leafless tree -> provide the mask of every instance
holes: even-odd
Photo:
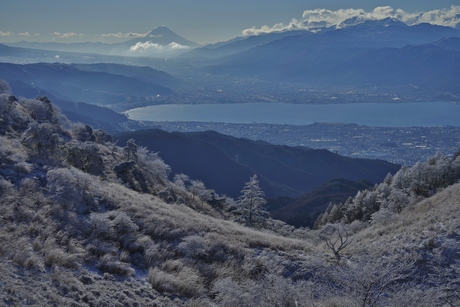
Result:
[[[346,247],[350,245],[352,241],[349,236],[349,232],[344,225],[340,224],[329,224],[324,227],[322,231],[322,236],[324,239],[327,246],[332,252],[338,264],[342,258],[342,254],[341,253]]]
[[[412,279],[414,271],[414,260],[410,258],[398,259],[393,259],[390,261],[383,261],[376,259],[359,257],[356,262],[329,268],[325,273],[326,281],[323,285],[324,297],[326,298],[330,297],[330,293],[334,293],[339,300],[346,302],[351,306],[383,306],[394,305],[401,298],[398,298],[399,294],[407,291],[408,285]]]

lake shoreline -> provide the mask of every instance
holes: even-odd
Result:
[[[239,123],[243,124],[252,123],[307,125],[317,122],[326,123],[352,123],[360,125],[388,127],[407,127],[460,126],[460,104],[441,102],[380,103],[354,103],[318,104],[313,105],[303,104],[292,104],[273,102],[221,104],[181,104],[159,105],[130,109],[124,112],[132,120],[155,122],[164,121],[177,122],[210,122]]]

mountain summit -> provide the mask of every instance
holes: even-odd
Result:
[[[401,21],[397,19],[388,17],[383,19],[373,20],[366,20],[356,16],[351,18],[347,19],[337,26],[337,28],[344,28],[359,25],[362,27],[399,27],[401,28],[408,27],[408,25]]]
[[[138,37],[125,42],[124,44],[129,45],[134,45],[140,43],[145,43],[149,42],[153,44],[157,44],[163,46],[167,46],[173,43],[192,48],[200,46],[198,44],[184,38],[174,32],[167,27],[163,25],[153,29],[152,31],[141,37]]]

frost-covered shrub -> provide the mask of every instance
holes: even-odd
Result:
[[[411,167],[403,167],[393,176],[387,176],[382,183],[371,188],[357,193],[355,197],[349,199],[343,204],[337,204],[329,206],[325,213],[320,216],[315,223],[315,228],[328,223],[333,223],[342,222],[351,223],[356,220],[366,221],[370,221],[373,214],[383,209],[396,213],[401,213],[404,209],[413,204],[433,195],[442,189],[457,182],[460,178],[460,160],[455,156],[451,159],[439,153],[424,162],[420,162]]]
[[[28,174],[29,173],[33,170],[33,164],[25,162],[19,162],[15,164],[15,168],[18,173]]]
[[[385,208],[383,208],[378,211],[374,213],[371,215],[371,219],[372,223],[376,224],[380,224],[384,226],[391,224],[395,219],[395,214],[389,210]]]
[[[9,95],[13,94],[10,86],[6,80],[0,79],[0,94]]]
[[[22,130],[26,128],[28,124],[31,120],[30,116],[27,111],[23,106],[19,104],[16,97],[2,94],[0,96],[0,133],[4,133],[7,131],[18,130]]]
[[[209,240],[208,247],[206,251],[208,257],[208,261],[215,263],[224,263],[230,259],[237,261],[242,261],[245,256],[245,252],[241,247],[233,245],[228,242],[226,242],[220,238],[215,237],[211,236]]]
[[[55,126],[49,123],[42,123],[32,122],[28,129],[24,132],[23,137],[23,144],[33,153],[39,156],[46,157],[50,157],[56,154],[60,143],[60,139]]]
[[[111,240],[114,236],[113,226],[111,221],[106,214],[102,213],[96,213],[94,212],[90,214],[90,221],[89,223],[92,235],[94,238],[98,238],[100,240]]]
[[[95,142],[100,144],[104,144],[109,143],[114,141],[111,135],[102,130],[94,129],[90,126],[79,123],[72,123],[71,128],[72,133],[75,139],[81,142]]]
[[[41,101],[37,99],[28,99],[21,101],[21,103],[25,108],[25,109],[29,111],[30,116],[35,120],[41,122],[47,121],[51,123],[55,121],[53,117],[54,115],[53,111],[54,113],[53,107],[49,101],[48,99],[47,102]]]
[[[99,262],[98,267],[101,271],[115,275],[129,276],[135,274],[135,270],[128,264],[120,261],[114,256],[110,254],[106,254],[101,258]]]
[[[214,284],[213,291],[216,297],[215,300],[220,306],[283,306],[289,307],[306,306],[315,306],[315,302],[312,301],[312,292],[308,283],[302,281],[295,283],[288,279],[274,275],[269,275],[263,280],[258,281],[250,280],[246,280],[238,282],[229,278],[225,278],[218,281]]]
[[[92,227],[96,233],[105,237],[116,236],[131,234],[137,233],[138,227],[130,218],[127,214],[121,211],[111,211],[103,213],[91,213],[90,218],[91,223]]]
[[[163,182],[167,181],[168,176],[170,172],[170,168],[158,155],[158,154],[150,151],[144,147],[138,147],[136,152],[138,164],[150,175],[150,179],[155,182]]]
[[[7,244],[8,250],[10,254],[13,261],[18,265],[27,268],[37,268],[40,266],[40,262],[37,256],[33,251],[31,244],[27,240],[26,238],[21,238],[13,243],[15,244]],[[4,246],[6,242],[3,242]]]
[[[202,295],[204,288],[202,283],[202,279],[197,271],[192,268],[184,266],[180,266],[169,272],[167,272],[158,268],[149,268],[148,278],[151,285],[156,291],[177,294],[187,297],[196,297]]]
[[[12,139],[8,139],[7,137],[0,135],[0,164],[2,160],[4,163],[19,162],[23,162],[27,159],[27,155],[24,150],[19,140]]]
[[[57,204],[59,204],[66,214],[73,212],[89,214],[90,211],[97,211],[98,202],[97,199],[97,194],[99,190],[99,186],[97,178],[72,167],[70,168],[61,168],[52,170],[47,173],[47,187],[52,198]]]
[[[2,177],[0,175],[0,200],[5,198],[11,196],[15,195],[16,192],[13,184]]]
[[[5,113],[10,110],[11,106],[11,101],[10,103],[9,96],[6,94],[0,94],[0,116],[2,116],[3,118],[4,113]]]
[[[90,243],[88,243],[85,247],[86,251],[92,255],[97,257],[101,257],[106,254],[116,255],[118,251],[118,247],[117,247],[111,242],[100,240],[96,238],[93,238]]]
[[[103,161],[99,153],[99,149],[97,144],[90,142],[85,142],[85,143],[73,141],[67,143],[64,150],[66,153],[66,159],[69,164],[85,172],[95,175],[104,175],[104,166]]]
[[[8,139],[5,137],[1,135],[0,136],[0,161],[5,160],[5,161],[10,160],[11,160],[11,156],[15,151],[15,150]]]
[[[414,264],[413,260],[409,258],[391,259],[385,260],[366,258],[361,257],[357,261],[349,264],[339,265],[325,269],[325,271],[317,275],[315,280],[318,287],[318,296],[330,301],[331,293],[340,300],[346,302],[348,306],[388,306],[388,302],[393,296],[406,287],[405,282],[407,282],[414,273]]]
[[[191,235],[186,237],[185,237],[182,242],[178,245],[178,249],[188,258],[198,258],[202,257],[206,255],[206,248],[204,239],[201,236],[197,235]]]
[[[88,126],[89,125],[84,125],[80,123],[76,123],[72,125],[72,132],[76,139],[77,140],[81,142],[92,141],[93,143],[96,139],[96,137],[94,136],[92,127]]]
[[[81,260],[78,254],[71,254],[66,252],[60,248],[53,248],[53,249],[45,251],[44,262],[46,266],[50,267],[55,266],[59,266],[67,268],[71,268],[75,269],[79,267]]]

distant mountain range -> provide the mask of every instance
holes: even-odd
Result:
[[[188,50],[200,46],[200,45],[184,38],[175,33],[165,26],[161,26],[154,29],[145,35],[131,39],[125,42],[115,43],[87,42],[83,43],[67,43],[45,42],[43,43],[22,41],[15,43],[8,43],[7,46],[17,47],[37,49],[70,52],[93,53],[114,55],[133,56],[146,55],[163,56],[167,55],[171,56],[175,56]]]
[[[121,147],[131,138],[135,139],[136,143],[160,154],[167,164],[171,166],[173,174],[183,173],[189,175],[193,179],[202,180],[208,188],[215,189],[218,193],[238,197],[243,186],[250,176],[257,174],[263,189],[268,197],[303,194],[328,181],[335,178],[344,178],[350,180],[367,180],[375,183],[380,181],[389,173],[394,173],[399,169],[398,165],[380,160],[369,160],[344,157],[326,150],[316,150],[303,147],[294,147],[274,145],[269,143],[236,138],[210,131],[191,133],[170,133],[160,130],[153,129],[140,131],[128,132],[113,136]]]
[[[261,45],[286,37],[300,35],[313,35],[313,33],[305,30],[296,30],[292,31],[288,31],[271,33],[264,33],[264,34],[235,38],[226,42],[211,44],[198,48],[196,48],[179,56],[182,58],[208,59],[213,59],[220,58],[248,50],[257,46]]]
[[[72,64],[52,63],[22,64],[0,63],[0,78],[8,82],[17,96],[28,97],[46,96],[58,106],[69,119],[93,126],[113,133],[122,131],[124,123],[128,121],[128,117],[100,105],[109,105],[113,108],[117,103],[135,105],[139,100],[143,103],[149,99],[159,99],[158,96],[167,96],[175,93],[168,87],[179,84],[183,81],[164,72],[145,66],[133,66],[109,63],[87,64]],[[20,48],[4,46],[6,50]]]
[[[448,37],[432,43],[420,45],[410,45],[400,48],[385,48],[369,51],[344,63],[338,65],[329,71],[329,75],[325,77],[337,83],[344,84],[379,85],[394,86],[403,84],[435,89],[439,91],[449,91],[460,94],[460,48],[460,37]]]
[[[348,27],[314,33],[298,34],[281,38],[220,59],[220,62],[204,67],[205,71],[215,74],[283,81],[305,82],[314,85],[327,85],[338,86],[345,85],[362,86],[413,85],[422,87],[431,86],[437,90],[459,92],[460,77],[458,73],[460,53],[458,49],[460,31],[452,28],[425,24],[409,26],[392,18],[376,21],[368,21]],[[220,47],[228,50],[240,41],[236,41]]]
[[[379,20],[368,20],[363,22],[359,22],[354,19],[347,20],[338,26],[317,28],[315,31],[301,30],[296,30],[279,32],[265,33],[258,35],[234,38],[228,41],[204,46],[185,53],[181,57],[193,58],[194,57],[201,58],[205,57],[210,58],[219,58],[246,51],[256,47],[261,47],[269,43],[279,41],[273,45],[265,46],[268,48],[274,48],[278,45],[285,45],[286,51],[289,52],[291,47],[307,48],[311,46],[317,48],[333,47],[337,48],[346,46],[358,48],[401,47],[410,44],[423,44],[438,40],[445,37],[460,36],[460,31],[452,28],[428,24],[421,24],[410,26],[398,20],[390,18]],[[292,38],[281,41],[280,40],[288,37]]]
[[[145,101],[145,97],[155,97],[159,95],[168,95],[174,93],[168,86],[180,81],[176,78],[161,71],[155,70],[149,67],[142,67],[113,64],[71,64],[53,63],[21,64],[0,63],[0,78],[9,82],[20,81],[38,89],[48,92],[59,99],[74,102],[82,102],[101,105],[129,101],[135,102],[141,96]]]
[[[382,20],[366,20],[350,19],[337,26],[326,28],[316,28],[315,32],[300,30],[261,34],[256,36],[238,37],[228,41],[207,45],[202,47],[177,35],[165,26],[158,27],[147,34],[118,44],[43,44],[22,42],[7,46],[0,44],[0,59],[5,62],[22,63],[46,62],[51,64],[33,64],[17,66],[10,64],[1,64],[0,77],[10,82],[19,80],[48,93],[61,100],[104,105],[119,105],[115,109],[119,111],[150,104],[152,97],[169,95],[176,91],[182,99],[165,101],[165,103],[190,101],[190,96],[197,102],[215,100],[211,93],[198,93],[197,88],[206,88],[202,83],[211,84],[209,77],[215,75],[222,76],[218,79],[224,87],[226,82],[233,82],[232,78],[269,80],[281,84],[296,83],[310,87],[364,89],[359,95],[367,95],[369,91],[380,94],[388,88],[398,86],[397,92],[411,101],[418,100],[455,100],[460,93],[460,31],[453,28],[428,24],[408,25],[395,19],[387,18]],[[11,45],[46,49],[101,52],[106,54],[74,53],[13,47]],[[273,100],[302,101],[303,96],[284,97],[285,93],[278,93]],[[256,87],[247,97],[256,97],[265,93],[265,88]],[[147,65],[181,76],[182,80],[160,71],[137,65]],[[229,94],[223,101],[233,100],[234,92]],[[127,64],[136,66],[104,64],[109,62]],[[166,54],[178,56],[172,59],[165,59]],[[98,46],[102,48],[96,51],[88,46]],[[234,83],[246,87],[246,81]],[[93,64],[58,64],[53,62]],[[137,55],[128,57],[107,54]]]

